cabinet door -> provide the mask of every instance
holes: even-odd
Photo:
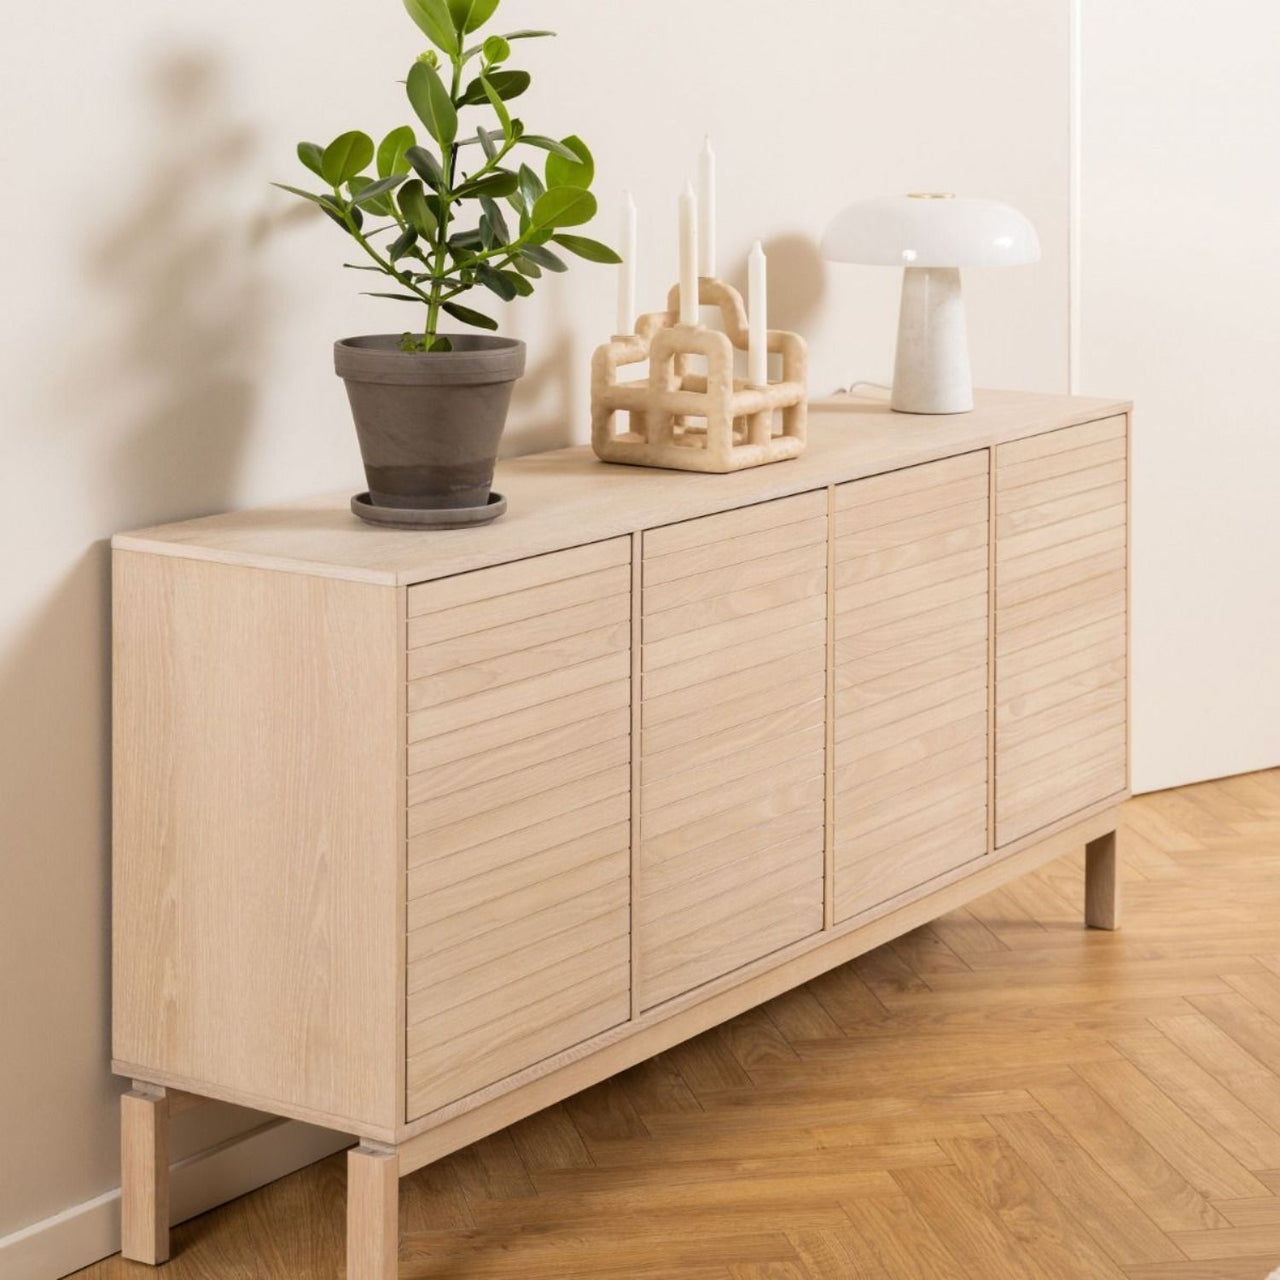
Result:
[[[844,921],[987,853],[989,774],[989,454],[985,451],[846,484],[837,490],[835,632],[835,920]]]
[[[624,1022],[630,1013],[631,539],[623,538],[411,588],[409,600],[408,778],[407,1115],[410,1121]]]
[[[997,453],[997,701],[996,711],[997,841],[1003,846],[1127,787],[1127,421],[1123,415],[1002,446]]]
[[[652,1007],[820,930],[823,923],[827,573],[827,495],[822,491],[651,531],[644,537],[641,842],[635,903],[641,1008]]]

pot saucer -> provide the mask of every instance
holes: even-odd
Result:
[[[483,507],[460,508],[396,508],[373,505],[368,492],[352,496],[350,505],[353,513],[365,522],[384,527],[411,530],[443,530],[487,525],[504,515],[507,509],[507,501],[503,495],[491,491],[488,503]]]

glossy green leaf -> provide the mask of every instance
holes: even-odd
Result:
[[[518,190],[518,178],[516,174],[506,170],[496,170],[476,180],[465,183],[454,192],[457,198],[470,199],[486,196],[492,199],[503,198]]]
[[[398,194],[398,201],[401,212],[407,223],[423,238],[429,238],[434,235],[438,225],[436,217],[428,205],[422,182],[415,178],[404,183]]]
[[[578,162],[580,158],[577,153],[571,150],[562,143],[554,139],[539,135],[526,135],[521,138],[524,143],[558,155],[569,161]]]
[[[377,153],[377,171],[380,178],[386,178],[399,174],[408,174],[410,167],[406,154],[407,150],[416,144],[416,139],[413,129],[408,126],[402,126],[389,132],[379,145]]]
[[[546,189],[541,179],[528,165],[522,164],[519,170],[520,190],[526,208],[531,210],[539,198],[544,194]]]
[[[416,304],[423,305],[423,299],[414,295],[393,293],[389,292],[365,292],[363,296],[385,299],[402,301]]]
[[[449,337],[442,335],[437,335],[423,348],[419,348],[434,353],[447,353],[453,351],[453,345]]]
[[[577,187],[557,187],[548,190],[536,203],[531,213],[531,223],[534,228],[556,228],[586,224],[595,217],[598,207],[595,197],[589,192]]]
[[[361,210],[329,195],[325,195],[318,198],[317,202],[324,212],[338,225],[349,232],[348,218],[358,231],[363,225],[363,216]]]
[[[321,161],[322,176],[333,186],[338,186],[361,173],[374,160],[374,145],[371,138],[361,131],[352,131],[341,135],[324,150]]]
[[[613,265],[621,264],[624,260],[615,250],[600,242],[586,237],[569,234],[558,234],[552,237],[553,242],[580,257],[591,262]]]
[[[478,126],[477,131],[477,135],[487,159],[492,160],[496,159],[498,152],[497,146],[488,130]]]
[[[537,245],[526,245],[521,252],[521,256],[536,264],[543,269],[558,273],[562,273],[568,270],[567,264],[557,255],[544,247]]]
[[[518,296],[525,297],[531,296],[534,292],[534,287],[531,282],[517,272],[503,271],[503,275],[511,284]]]
[[[500,244],[509,244],[513,238],[500,208],[494,199],[487,196],[481,196],[481,202],[482,208],[492,227]]]
[[[450,301],[442,303],[442,307],[449,315],[463,323],[475,327],[493,331],[497,330],[499,326],[497,321],[477,311],[456,302]]]
[[[404,174],[397,174],[390,178],[379,178],[375,180],[367,178],[351,178],[352,198],[359,205],[370,205],[398,187],[404,180]]]
[[[521,254],[514,261],[514,265],[516,269],[521,275],[534,279],[540,279],[543,275],[541,268]]]
[[[481,264],[476,271],[477,280],[485,287],[489,289],[505,301],[513,301],[517,295],[517,288],[506,275],[490,267],[486,264]]]
[[[415,248],[417,240],[417,231],[411,226],[404,231],[390,247],[387,254],[391,261],[395,262],[407,255]]]
[[[406,11],[433,44],[452,57],[460,52],[460,40],[448,5],[445,0],[404,0]]]
[[[484,84],[486,79],[504,102],[512,100],[526,92],[531,83],[531,76],[528,72],[499,69],[478,77],[470,83],[460,100],[460,105],[482,105],[486,99]]]
[[[545,168],[547,187],[573,187],[588,189],[592,184],[595,174],[595,166],[592,154],[584,142],[575,135],[562,140],[563,147],[573,153],[577,159],[570,160],[558,152],[552,152],[548,155]]]
[[[424,182],[436,192],[444,186],[444,173],[438,160],[432,153],[420,146],[412,146],[406,152],[406,158],[412,168]]]
[[[448,5],[456,30],[460,33],[465,34],[473,32],[490,20],[498,6],[500,0],[448,0]]]
[[[557,34],[549,30],[536,30],[531,29],[505,33],[500,38],[510,42],[526,39],[553,37]],[[468,60],[483,52],[483,45],[477,45],[465,50],[464,58]]]
[[[318,144],[311,142],[300,142],[297,147],[298,158],[305,167],[318,176],[323,177],[323,159],[324,149]]]
[[[410,70],[407,80],[408,97],[416,113],[443,151],[447,151],[457,136],[457,111],[436,69],[417,61]]]
[[[490,65],[500,64],[508,60],[511,55],[511,46],[507,40],[499,36],[491,36],[483,43],[483,53],[486,60]]]
[[[287,184],[275,182],[271,184],[280,189],[317,205],[324,206],[329,197],[318,195]]]
[[[480,76],[480,82],[481,86],[501,125],[504,136],[504,140],[510,143],[514,141],[516,136],[513,126],[513,122],[502,98],[486,76]]]

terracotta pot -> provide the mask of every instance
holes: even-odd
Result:
[[[373,504],[384,508],[447,509],[482,507],[488,502],[493,472],[515,382],[524,373],[526,350],[524,342],[495,336],[450,334],[453,352],[407,353],[400,350],[398,334],[357,337],[335,343],[335,368],[347,387]]]

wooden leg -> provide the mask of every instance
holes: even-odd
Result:
[[[1088,927],[1115,931],[1120,925],[1120,883],[1117,850],[1117,837],[1114,831],[1092,841],[1086,847],[1085,917]]]
[[[396,1152],[362,1146],[349,1151],[348,1160],[347,1219],[347,1280],[396,1280],[398,1272],[399,1216],[399,1161]]]
[[[124,1258],[152,1265],[164,1263],[169,1257],[169,1101],[163,1090],[142,1092],[135,1090],[123,1095],[121,1101],[122,1253]]]

